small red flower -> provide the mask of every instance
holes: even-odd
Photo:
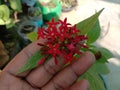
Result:
[[[45,38],[44,29],[45,28],[38,28],[38,33],[37,31],[38,36],[37,39],[41,38]]]
[[[72,43],[67,45],[66,45],[69,50],[74,50],[75,48],[75,47]]]
[[[40,43],[36,43],[40,46],[44,46],[44,44]]]
[[[72,42],[75,43],[81,42],[82,40],[82,42],[88,39],[85,35],[76,35],[73,40]]]
[[[65,40],[65,38],[68,38],[70,36],[65,32],[60,32],[58,35],[58,37],[61,42]]]
[[[59,27],[62,31],[62,29],[67,30],[69,25],[72,25],[69,23],[67,23],[67,18],[65,18],[64,21],[60,20],[59,21],[60,27]]]
[[[74,26],[70,28],[70,34],[77,34],[75,35],[79,34],[77,33],[81,31],[77,29],[75,24]]]
[[[52,40],[55,40],[57,34],[56,30],[53,29],[53,30],[48,29],[46,36],[47,37]]]
[[[72,52],[78,54],[82,54],[78,48],[74,45],[72,43],[68,45],[66,45],[70,52]]]
[[[49,44],[48,47],[49,47],[48,54],[52,55],[54,57],[55,61],[56,65],[57,63],[56,55],[57,56],[61,55],[61,53],[59,49],[59,44],[53,45]]]
[[[60,45],[59,44],[53,45],[49,44],[48,46],[49,48],[48,53],[53,55],[54,56],[62,54],[61,53],[59,49]]]
[[[45,62],[46,58],[42,58],[38,63],[40,65],[41,65]]]
[[[84,48],[88,48],[88,46],[84,44],[79,44],[80,46]]]
[[[57,29],[56,25],[57,27],[58,22],[56,22],[55,23],[54,18],[52,18],[52,21],[47,23],[48,25],[48,29],[52,29],[55,30]]]
[[[73,60],[76,60],[76,58],[74,57],[72,52],[69,53],[65,55],[64,56],[64,57],[66,61],[65,63],[67,64],[68,63],[72,63]]]
[[[37,63],[40,65],[41,65],[47,60],[48,56],[47,56],[43,58]]]

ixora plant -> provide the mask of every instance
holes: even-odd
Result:
[[[32,7],[28,8],[28,18],[32,21],[37,23],[39,27],[40,25],[40,28],[43,24],[43,21],[41,9],[38,7]]]
[[[55,21],[54,18],[49,22],[47,24],[48,26],[44,28],[39,28],[37,34],[35,33],[30,36],[30,40],[31,38],[33,40],[32,36],[35,35],[37,39],[45,39],[46,42],[44,44],[42,43],[38,43],[39,46],[42,46],[42,48],[32,56],[31,57],[22,68],[21,67],[17,74],[33,69],[40,65],[44,64],[47,60],[51,60],[49,58],[53,57],[56,65],[57,63],[58,65],[57,58],[58,56],[62,54],[64,55],[64,57],[66,64],[64,65],[67,65],[71,63],[75,60],[81,56],[81,54],[88,50],[93,52],[95,55],[97,60],[95,64],[81,77],[83,78],[87,78],[90,82],[91,85],[90,90],[106,90],[104,84],[99,75],[100,74],[106,74],[109,72],[106,65],[105,64],[109,58],[113,57],[113,55],[107,49],[100,47],[94,46],[93,42],[94,43],[97,40],[100,35],[100,28],[99,24],[98,17],[103,10],[103,9],[101,10],[92,16],[78,23],[73,26],[69,23],[67,23],[67,19],[66,17],[63,21],[61,20]]]
[[[29,18],[34,20],[33,16],[34,17],[36,17],[41,16],[38,18],[36,18],[36,20],[40,18],[41,20],[42,18],[42,13],[39,7],[31,7],[29,8],[28,9],[28,16]]]

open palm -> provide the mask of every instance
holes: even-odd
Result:
[[[79,60],[78,60],[72,64],[64,68],[63,67],[65,63],[64,61],[66,61],[61,57],[63,56],[58,57],[58,64],[57,66],[54,62],[54,59],[49,60],[48,62],[30,71],[25,72],[18,75],[16,75],[16,73],[26,61],[31,56],[38,50],[41,48],[38,46],[37,45],[38,41],[37,41],[33,43],[32,43],[21,51],[18,55],[16,55],[14,59],[7,65],[0,75],[0,90],[88,90],[89,86],[89,84],[87,80],[82,80],[78,82],[75,81],[78,79],[79,75],[80,76],[94,63],[95,59],[94,55],[90,52],[87,52],[82,55]]]

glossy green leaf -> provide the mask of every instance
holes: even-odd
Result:
[[[3,4],[1,5],[0,6],[0,25],[3,25],[8,24],[8,20],[10,19],[10,11],[7,5]]]
[[[9,29],[15,26],[15,23],[13,19],[9,19],[7,22],[9,23],[6,23],[6,29]]]
[[[113,55],[108,49],[104,48],[100,48],[100,50],[105,58],[108,59],[113,57]]]
[[[110,72],[106,64],[100,63],[96,61],[93,65],[93,66],[89,68],[89,69],[86,73],[82,75],[83,76],[79,78],[79,80],[82,79],[87,79],[89,81],[90,85],[90,89],[88,90],[107,90],[105,88],[105,84],[103,83],[105,83],[101,77],[100,78],[100,74],[104,75],[109,73]]]
[[[21,0],[8,0],[10,4],[10,7],[14,10],[18,12],[21,12],[22,11],[22,7]]]
[[[95,73],[102,74],[108,74],[110,71],[106,64],[104,63],[100,63],[96,61],[92,67],[91,68]]]
[[[108,49],[104,48],[99,48],[99,49],[102,54],[102,57],[97,61],[104,63],[109,59],[115,56],[113,56],[113,55]]]
[[[28,39],[33,42],[34,41],[37,39],[37,33],[36,32],[32,32],[28,34],[27,35]]]
[[[98,62],[103,63],[104,63],[108,62],[108,58],[107,60],[103,55],[99,60],[98,58]]]
[[[104,63],[108,61],[108,59],[112,58],[113,57],[114,57],[112,53],[107,49],[102,47],[98,47],[91,45],[93,46],[90,46],[88,50],[92,52],[96,55],[96,53],[100,52],[100,54],[101,58],[96,61],[103,63]]]
[[[98,73],[94,73],[94,70],[91,69],[89,70],[84,74],[83,73],[82,77],[79,78],[79,80],[83,79],[87,79],[89,81],[90,85],[90,86],[89,90],[106,90],[104,84],[103,80],[101,78]]]
[[[40,53],[40,51],[37,52],[29,59],[28,60],[20,69],[17,73],[18,74],[29,70],[33,69],[38,66],[38,61],[43,57]]]
[[[97,21],[91,30],[89,30],[89,32],[87,33],[88,41],[87,39],[87,44],[92,44],[93,43],[99,38],[100,34],[100,27],[99,20],[97,20]]]
[[[90,17],[82,21],[77,24],[76,25],[77,29],[78,29],[82,31],[79,33],[83,34],[87,34],[95,25],[97,21],[99,16],[103,10],[104,9],[101,10]]]
[[[89,45],[89,51],[93,52],[95,54],[99,51],[98,47],[94,45],[90,44],[92,45]]]

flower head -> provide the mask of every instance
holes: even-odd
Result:
[[[46,40],[45,44],[38,43],[38,45],[43,46],[43,48],[41,50],[41,54],[46,54],[46,56],[52,56],[55,60],[56,65],[57,63],[57,57],[61,55],[62,53],[64,57],[64,58],[68,64],[69,61],[71,64],[72,60],[75,60],[76,59],[75,54],[79,55],[80,54],[83,52],[79,49],[82,48],[87,48],[86,44],[85,43],[88,38],[84,35],[81,35],[80,32],[81,31],[76,28],[76,25],[73,26],[72,27],[70,23],[67,23],[67,18],[64,19],[64,21],[60,20],[56,22],[55,23],[54,19],[53,17],[52,21],[47,23],[48,25],[48,27],[46,28],[39,28],[38,33],[38,39],[40,39],[41,38]],[[39,62],[40,64],[44,62],[47,58],[43,58],[41,62]]]

